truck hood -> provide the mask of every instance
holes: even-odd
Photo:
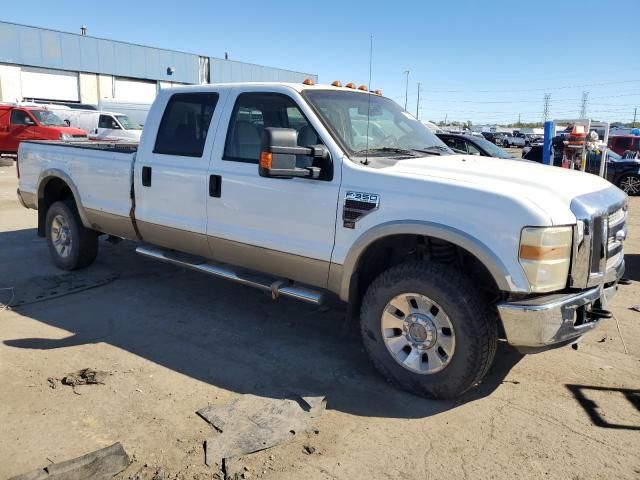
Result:
[[[402,176],[421,176],[442,179],[460,184],[466,184],[483,190],[496,192],[517,198],[526,198],[546,213],[550,218],[552,224],[566,224],[576,221],[569,208],[572,200],[576,197],[585,194],[613,187],[609,182],[595,175],[578,171],[544,165],[526,160],[511,160],[480,156],[456,155],[446,156],[434,156],[397,160],[392,158],[383,160],[380,166]]]

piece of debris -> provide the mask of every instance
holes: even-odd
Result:
[[[303,448],[304,453],[308,455],[315,453],[316,449],[316,448],[310,445],[304,445]]]
[[[128,467],[130,462],[129,458],[121,444],[118,442],[110,446],[87,454],[80,457],[59,463],[50,465],[41,469],[13,477],[9,480],[76,480],[81,479],[104,480],[110,479]]]
[[[205,460],[210,464],[214,461],[219,461],[225,465],[230,463],[226,460],[269,448],[289,441],[298,433],[313,431],[313,423],[323,412],[326,406],[326,398],[322,396],[305,395],[304,399],[301,397],[282,399],[265,398],[252,395],[244,395],[224,405],[209,405],[196,413],[214,427],[217,432],[205,442]]]
[[[604,336],[597,342],[599,343],[603,343],[607,340],[606,336]]]
[[[104,381],[109,374],[109,372],[102,371],[89,368],[85,368],[76,372],[63,377],[61,382],[65,385],[68,385],[74,387],[79,385],[98,384],[104,384]]]
[[[634,305],[629,309],[636,311],[636,312],[640,312],[640,304],[636,305]]]
[[[53,377],[49,377],[48,379],[47,377],[47,381],[49,388],[54,389],[56,389],[58,379]]]

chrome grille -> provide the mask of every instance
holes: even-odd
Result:
[[[627,213],[626,206],[626,195],[620,190],[613,188],[577,197],[571,202],[571,209],[583,229],[576,227],[574,233],[574,242],[569,282],[569,287],[580,288],[591,287],[603,283],[607,277],[606,273],[619,265],[623,258],[622,243],[626,232],[625,227]]]

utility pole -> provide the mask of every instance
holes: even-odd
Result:
[[[446,112],[445,117],[444,124],[446,127],[447,123],[447,119],[448,115]]]
[[[416,119],[419,119],[420,100],[420,96],[421,84],[419,81],[417,84],[418,89],[417,96],[416,115]]]
[[[545,122],[549,119],[550,109],[550,104],[551,94],[549,93],[545,93],[544,96],[544,100],[543,117]]]
[[[634,117],[633,121],[632,128],[635,128],[637,112],[637,107],[635,107],[634,110]]]
[[[406,77],[405,88],[405,103],[404,110],[407,111],[408,93],[408,82],[410,71],[411,70],[405,70],[404,73]]]
[[[519,112],[518,117],[518,127],[522,126],[521,125],[521,115]]]
[[[587,106],[588,102],[589,92],[583,91],[582,96],[581,104],[580,117],[582,119],[586,118],[587,112]]]

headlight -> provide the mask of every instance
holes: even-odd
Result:
[[[64,133],[60,133],[60,135],[59,139],[63,141],[68,141],[72,140],[73,137],[71,135]]]
[[[531,287],[532,292],[547,292],[561,289],[565,287],[567,283],[570,265],[572,244],[572,227],[567,225],[562,227],[527,227],[522,230],[520,243],[519,260],[525,272]]]

